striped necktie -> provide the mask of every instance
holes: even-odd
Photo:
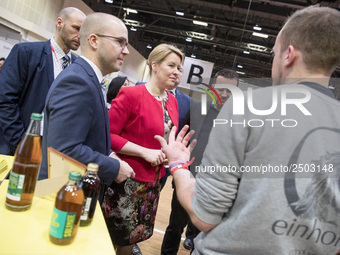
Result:
[[[63,60],[62,67],[63,70],[68,66],[70,61],[70,57],[67,55],[66,55],[61,59]]]
[[[104,102],[106,102],[106,96],[107,90],[105,82],[105,80],[104,78],[100,84],[102,91],[104,99]]]

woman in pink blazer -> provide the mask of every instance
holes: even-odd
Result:
[[[184,54],[175,46],[167,44],[160,44],[150,54],[147,63],[150,69],[150,79],[146,84],[123,88],[112,102],[109,112],[111,139],[111,147],[121,159],[127,162],[134,170],[136,175],[134,179],[129,179],[122,183],[115,183],[106,189],[102,206],[107,224],[113,243],[117,249],[117,255],[126,254],[131,254],[133,244],[148,239],[152,235],[159,198],[160,188],[160,179],[165,173],[164,163],[166,163],[166,156],[161,150],[161,146],[154,136],[158,135],[167,136],[172,126],[178,126],[178,106],[175,97],[167,91],[175,88],[177,79],[181,76]]]

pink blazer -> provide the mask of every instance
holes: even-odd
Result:
[[[116,98],[112,101],[109,113],[110,124],[111,146],[112,150],[116,152],[120,158],[128,163],[132,167],[136,174],[135,179],[147,182],[153,182],[155,177],[156,167],[152,167],[150,163],[139,157],[118,154],[122,147],[129,141],[150,149],[161,149],[159,142],[153,137],[156,135],[164,136],[164,129],[163,110],[162,103],[149,93],[144,84],[132,87],[123,87]],[[165,103],[167,110],[174,125],[178,127],[179,116],[178,113],[178,106],[176,98],[167,91],[169,99]],[[159,178],[165,175],[165,169],[162,164]]]

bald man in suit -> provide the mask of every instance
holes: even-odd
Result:
[[[123,22],[115,16],[103,13],[91,13],[84,21],[80,33],[81,49],[82,55],[73,64],[60,74],[54,82],[47,96],[45,110],[43,148],[43,156],[39,178],[42,179],[47,178],[47,148],[52,147],[75,159],[84,164],[96,163],[100,166],[98,174],[103,184],[110,185],[115,181],[121,182],[135,175],[132,169],[126,162],[119,160],[111,150],[110,130],[107,110],[100,83],[105,75],[120,70],[125,56],[129,54],[127,47],[128,41],[128,34],[127,29]]]
[[[75,61],[76,56],[72,54],[70,50],[77,50],[80,44],[79,37],[79,31],[83,21],[86,17],[84,13],[78,9],[73,7],[67,7],[60,11],[56,20],[56,30],[55,34],[50,40],[43,42],[27,42],[16,44],[11,51],[2,68],[0,74],[0,154],[13,155],[29,124],[32,112],[42,113],[47,94],[53,81],[64,68]]]

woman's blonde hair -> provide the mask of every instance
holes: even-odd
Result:
[[[150,75],[151,77],[152,70],[152,66],[151,66],[153,62],[158,63],[156,64],[161,64],[164,60],[169,54],[174,53],[180,58],[181,62],[182,63],[183,63],[185,55],[184,54],[177,46],[169,44],[160,44],[153,49],[149,55],[147,62],[148,67],[149,65],[150,71]]]

